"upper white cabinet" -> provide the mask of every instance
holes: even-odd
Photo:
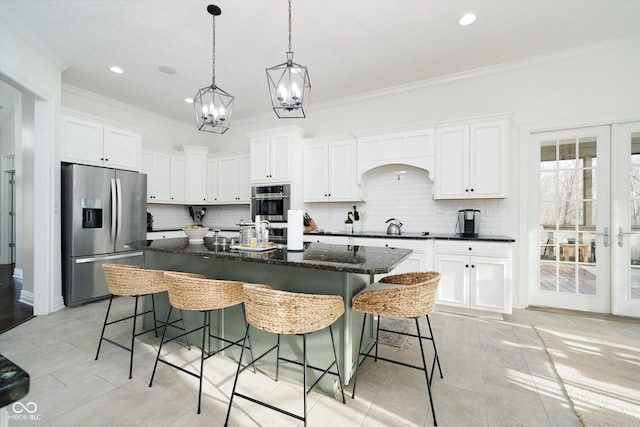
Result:
[[[142,132],[118,126],[92,117],[87,117],[70,112],[63,112],[61,119],[61,127],[62,147],[61,160],[68,162],[138,171],[142,168]]]
[[[296,155],[297,150],[296,147],[305,134],[302,129],[295,127],[288,127],[257,133],[249,134],[250,142],[250,183],[288,182],[294,180],[294,171],[293,162],[300,162]]]
[[[359,181],[364,173],[377,167],[394,163],[411,165],[432,172],[434,168],[435,144],[435,129],[433,125],[421,124],[423,125],[364,132],[357,132],[357,180]]]
[[[185,183],[186,187],[185,202],[191,204],[207,204],[207,170],[208,148],[200,146],[181,146],[184,151],[186,173],[185,174]]]
[[[209,181],[209,185],[215,185],[217,189],[210,191],[209,195],[215,195],[215,200],[208,200],[213,203],[230,204],[246,204],[250,203],[249,164],[249,154],[238,154],[240,155],[222,156],[218,156],[212,160],[211,166],[215,161],[215,169],[208,172],[216,177]]]
[[[316,141],[305,143],[302,150],[303,180],[303,202],[356,201],[360,200],[356,171],[356,140],[352,136],[333,140]]]
[[[145,148],[142,152],[142,172],[147,174],[147,203],[184,203],[185,199],[185,161],[183,153],[173,153],[155,149]]]
[[[436,165],[434,199],[503,198],[508,197],[508,119],[490,121],[442,127],[437,128]]]

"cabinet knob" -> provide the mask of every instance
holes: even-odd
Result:
[[[472,247],[469,247],[468,250],[471,251],[472,249]]]
[[[465,189],[465,192],[469,192],[469,189]]]
[[[475,268],[475,265],[471,265],[472,268]]]
[[[475,190],[473,188],[469,191],[473,192]]]
[[[465,267],[468,268],[469,266],[470,265],[466,264]]]

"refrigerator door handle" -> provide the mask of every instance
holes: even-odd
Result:
[[[117,218],[117,198],[116,181],[113,177],[110,180],[110,187],[111,209],[111,218],[110,239],[111,243],[115,243],[116,236]]]
[[[117,193],[117,210],[116,233],[116,241],[120,241],[121,236],[122,220],[122,212],[123,208],[122,203],[122,191],[121,180],[118,178],[115,179],[117,188],[116,195]]]
[[[81,264],[102,261],[114,260],[128,258],[138,256],[143,256],[144,252],[140,251],[141,252],[132,252],[116,255],[105,256],[87,257],[79,258],[75,260],[75,264]]]

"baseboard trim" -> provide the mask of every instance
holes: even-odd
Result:
[[[639,318],[628,316],[624,316],[604,313],[590,312],[559,308],[542,306],[533,305],[529,305],[526,309],[528,310],[546,312],[550,313],[563,314],[608,320],[612,320],[625,322],[638,323]]]
[[[32,308],[34,305],[34,296],[33,292],[27,291],[23,290],[21,290],[20,297],[18,301],[26,304],[31,306]]]

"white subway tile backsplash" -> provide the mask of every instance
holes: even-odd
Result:
[[[175,229],[184,227],[184,225],[194,223],[189,213],[188,206],[164,204],[148,204],[147,211],[151,213],[154,219],[153,228],[157,230],[164,229]],[[231,206],[206,206],[206,214],[203,220],[203,225],[212,228],[235,228],[237,223],[241,221],[249,222],[250,211],[248,205],[235,205]]]
[[[457,213],[459,209],[473,208],[481,211],[480,228],[481,234],[502,234],[502,200],[457,200],[437,201],[433,200],[433,183],[427,171],[405,165],[387,165],[368,172],[363,176],[361,184],[366,195],[366,202],[355,203],[358,211],[365,214],[363,231],[386,231],[388,225],[386,221],[391,218],[396,218],[404,224],[402,230],[406,232],[423,232],[451,234],[456,232]],[[307,203],[304,208],[314,219],[319,228],[332,231],[342,230],[348,212],[353,210],[353,203]]]

